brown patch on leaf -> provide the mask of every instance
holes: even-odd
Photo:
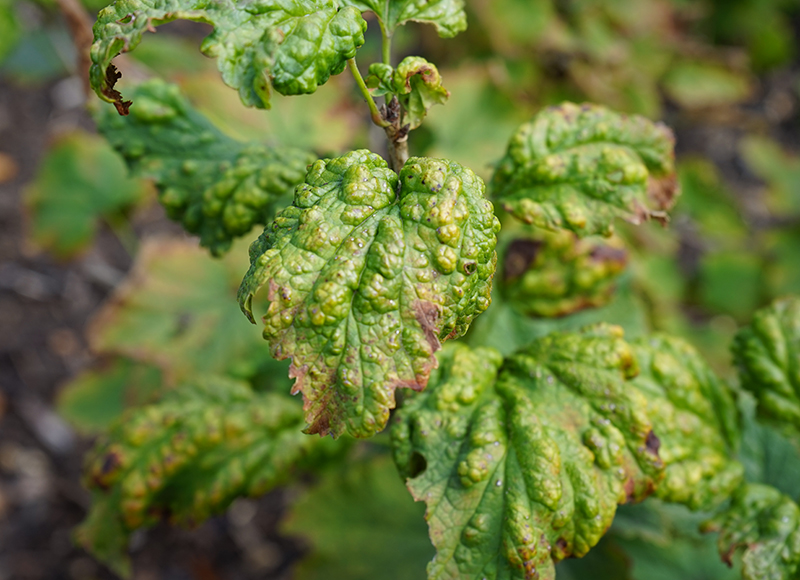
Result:
[[[441,345],[438,335],[440,330],[440,313],[439,308],[436,304],[422,300],[418,300],[413,303],[414,314],[431,348],[431,352],[434,353],[441,349]]]
[[[657,457],[659,452],[660,444],[660,440],[652,430],[647,434],[645,444],[646,448],[649,452]]]
[[[504,282],[506,281],[517,278],[526,272],[535,261],[544,244],[541,240],[518,239],[512,242],[509,247],[504,258],[503,275]]]
[[[117,82],[122,76],[114,64],[109,64],[105,72],[105,81],[101,90],[102,94],[112,102],[121,116],[127,116],[129,113],[129,109],[133,101],[124,101],[120,92],[114,88]]]
[[[111,485],[111,481],[115,473],[122,464],[122,460],[118,451],[111,450],[104,455],[99,463],[98,468],[93,471],[91,477],[91,483],[98,488],[105,491],[109,489]]]
[[[590,258],[597,262],[608,262],[616,264],[622,268],[627,264],[628,256],[627,251],[622,248],[618,248],[602,244],[594,247],[590,253]]]
[[[673,206],[680,192],[679,185],[676,174],[673,172],[667,175],[656,177],[652,176],[648,179],[647,190],[647,196],[655,208],[661,212],[668,210]],[[659,212],[650,212],[654,214]]]

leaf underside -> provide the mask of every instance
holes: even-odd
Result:
[[[97,114],[98,129],[124,158],[134,174],[154,180],[159,190],[159,200],[166,210],[169,217],[181,223],[187,231],[200,236],[200,243],[217,256],[229,250],[233,239],[250,232],[255,225],[264,225],[273,217],[276,201],[290,194],[295,186],[303,180],[307,167],[316,158],[313,154],[298,149],[241,142],[227,137],[191,106],[177,86],[155,79],[139,85],[133,92],[136,103],[128,117],[121,117],[107,108]]]
[[[581,236],[611,234],[613,220],[618,217],[637,224],[651,218],[665,220],[678,192],[678,187],[674,167],[674,137],[667,127],[638,116],[622,115],[596,105],[564,103],[540,112],[529,122],[520,127],[509,143],[506,154],[496,169],[492,182],[492,194],[513,215],[524,222],[550,230],[568,229]]]
[[[251,265],[238,294],[243,310],[252,319],[251,300],[260,287],[268,287],[270,306],[264,318],[264,335],[277,359],[292,357],[291,376],[297,379],[293,392],[303,392],[309,433],[340,435],[344,430],[357,437],[368,437],[385,427],[397,387],[423,388],[436,361],[434,355],[442,340],[463,335],[473,318],[489,307],[491,284],[496,262],[495,243],[499,224],[484,193],[483,181],[455,162],[421,158],[410,158],[398,177],[379,156],[365,151],[354,151],[340,158],[317,161],[310,169],[305,184],[297,187],[294,204],[281,212],[250,249]]]
[[[800,436],[800,299],[792,297],[777,300],[767,307],[757,311],[753,316],[752,324],[740,330],[735,339],[732,348],[742,385],[754,394],[758,402],[758,414],[796,437]]]
[[[220,0],[213,2],[202,0],[120,0],[100,11],[93,29],[95,39],[91,49],[92,66],[90,73],[91,85],[101,99],[115,104],[120,114],[127,115],[132,102],[125,101],[114,85],[121,76],[111,63],[118,54],[131,51],[141,42],[143,34],[162,24],[181,19],[211,24],[215,29],[203,42],[201,49],[205,55],[218,58],[218,67],[226,84],[237,90],[243,103],[248,106],[269,108],[271,89],[285,95],[311,94],[330,77],[343,71],[348,58],[352,58],[363,43],[367,25],[357,9],[350,6],[343,6],[336,0]]]

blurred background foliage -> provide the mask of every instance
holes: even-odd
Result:
[[[493,307],[475,322],[466,340],[474,345],[492,344],[506,354],[551,330],[572,329],[600,320],[621,324],[630,338],[660,330],[687,337],[725,378],[733,376],[727,345],[755,309],[784,294],[800,294],[800,62],[799,58],[800,0],[466,0],[470,29],[453,39],[441,40],[432,29],[412,24],[397,33],[394,59],[417,53],[437,64],[451,97],[446,106],[433,108],[424,126],[410,135],[411,154],[450,157],[488,179],[513,130],[540,108],[566,100],[589,101],[664,121],[676,131],[679,176],[682,192],[669,226],[620,227],[614,240],[577,240],[525,229],[504,217]],[[99,434],[127,411],[151,403],[195,374],[225,375],[247,382],[256,390],[288,390],[287,364],[272,362],[257,330],[239,314],[234,295],[247,261],[248,235],[219,261],[182,235],[146,237],[150,222],[161,219],[149,183],[129,177],[119,156],[93,132],[90,120],[53,132],[35,178],[22,190],[28,245],[64,260],[78,260],[92,249],[99,231],[110,232],[133,257],[133,267],[87,328],[93,359],[60,389],[58,410],[83,435]],[[307,538],[306,556],[297,567],[294,578],[417,578],[432,554],[419,511],[397,478],[381,439],[353,447],[345,472],[335,467],[297,484],[281,533]],[[137,50],[121,59],[122,87],[154,75],[174,83],[225,135],[244,140],[268,140],[330,156],[358,146],[383,151],[383,133],[374,127],[350,78],[341,74],[312,95],[287,98],[275,94],[272,111],[247,110],[221,80],[213,63],[196,50],[207,26],[173,23],[148,36]],[[698,535],[697,525],[704,515],[650,501],[621,508],[609,535],[584,559],[560,564],[559,578],[636,579],[719,579],[739,577],[718,561],[713,537]],[[56,0],[0,0],[0,79],[14,87],[44,87],[65,109],[85,106],[85,83],[69,24]],[[753,422],[752,400],[740,397],[746,418],[742,455],[750,480],[767,482],[795,495],[800,466],[798,450],[781,435]],[[367,44],[358,56],[362,67],[381,58],[378,26],[370,19]],[[13,152],[0,151],[0,185],[13,175]],[[102,0],[83,0],[92,15],[106,3]],[[405,552],[380,551],[402,543]],[[366,558],[368,542],[379,547]],[[89,109],[105,105],[91,99]]]

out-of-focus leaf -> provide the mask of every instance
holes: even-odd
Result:
[[[16,14],[14,3],[10,0],[0,0],[0,64],[14,47],[21,34],[21,29]]]
[[[701,259],[699,277],[699,290],[701,303],[711,312],[729,314],[740,320],[747,319],[761,299],[761,275],[763,267],[763,260],[758,254],[741,251],[725,251],[705,254]]]
[[[159,199],[170,217],[180,222],[189,232],[199,234],[201,244],[209,248],[213,254],[220,255],[229,249],[233,239],[249,232],[256,225],[266,224],[273,216],[276,200],[288,195],[303,178],[307,167],[315,158],[312,154],[301,150],[238,142],[224,135],[191,106],[176,86],[157,80],[152,80],[138,87],[134,93],[137,101],[129,116],[123,118],[107,108],[98,114],[98,128],[124,157],[135,174],[154,179],[159,189]]]
[[[769,258],[764,265],[762,281],[766,284],[768,296],[774,297],[792,294],[800,295],[800,270],[797,266],[797,260],[800,255],[800,230],[796,228],[789,228],[785,229],[775,229],[764,234],[765,249]]]
[[[365,461],[349,462],[338,469],[324,473],[320,482],[306,492],[292,505],[287,519],[282,526],[284,533],[303,536],[311,542],[311,552],[297,566],[294,573],[295,580],[418,580],[425,577],[425,567],[434,555],[424,520],[424,506],[415,503],[404,486],[391,459],[386,456],[377,456]]]
[[[752,86],[748,78],[744,73],[735,71],[713,63],[691,60],[693,61],[683,61],[673,65],[662,80],[664,89],[669,97],[683,107],[688,109],[714,107],[734,104],[747,100],[752,93]]]
[[[227,373],[240,377],[250,377],[266,364],[273,364],[256,330],[241,315],[235,301],[236,289],[241,273],[246,267],[246,243],[240,243],[239,249],[220,260],[212,260],[202,249],[187,241],[150,239],[143,243],[131,273],[95,317],[89,329],[89,340],[93,349],[101,353],[122,354],[141,362],[157,366],[165,372],[165,378],[173,384],[188,376]]]
[[[790,154],[782,149],[779,144],[769,139],[755,136],[750,136],[743,139],[740,145],[740,152],[749,168],[768,185],[769,200],[770,204],[775,211],[781,213],[789,211],[800,211],[800,157]]]
[[[40,166],[37,176],[25,191],[25,203],[30,213],[30,235],[35,244],[61,257],[71,257],[88,247],[93,241],[99,221],[119,219],[122,213],[143,199],[146,189],[142,182],[128,177],[124,164],[109,146],[100,138],[86,133],[74,132],[60,138],[55,142]]]
[[[423,158],[410,158],[398,177],[378,155],[360,149],[339,158],[317,161],[296,191],[294,204],[281,212],[250,249],[251,266],[242,283],[238,298],[244,312],[253,320],[251,301],[260,288],[268,286],[270,305],[264,319],[264,334],[276,359],[293,358],[289,376],[297,379],[293,392],[303,392],[309,433],[340,435],[345,430],[355,437],[369,437],[384,427],[394,403],[394,390],[399,387],[424,388],[442,340],[463,336],[473,318],[488,308],[496,260],[495,245],[499,224],[485,195],[483,183],[474,173],[454,162]]]
[[[120,358],[101,368],[84,371],[69,382],[60,391],[57,406],[59,414],[66,418],[74,427],[83,433],[90,434],[98,433],[106,429],[128,409],[152,402],[163,390],[161,372],[158,368]]]
[[[497,168],[492,180],[492,193],[515,217],[535,226],[553,230],[568,229],[582,236],[612,233],[612,220],[618,216],[636,224],[650,218],[666,219],[665,211],[671,207],[678,190],[674,167],[674,139],[670,129],[637,116],[623,116],[596,105],[564,103],[544,110],[519,128],[510,142],[505,156]]]
[[[2,63],[2,70],[3,76],[23,85],[29,85],[40,86],[48,82],[53,82],[69,74],[73,65],[75,53],[72,47],[72,41],[65,27],[51,26],[41,26],[30,30],[21,30],[18,40],[8,50]],[[6,40],[2,39],[0,44]]]
[[[544,317],[562,316],[587,308],[602,306],[609,302],[613,294],[618,277],[623,271],[627,263],[627,253],[620,239],[579,239],[570,231],[550,232],[539,231],[513,240],[503,255],[503,290],[508,300],[528,315]]]
[[[778,427],[796,435],[800,432],[800,298],[788,297],[774,301],[769,307],[758,310],[753,316],[752,324],[739,330],[732,346],[735,361],[743,387],[754,394],[758,402],[758,415],[775,423]]]
[[[593,580],[634,580],[629,571],[630,565],[625,553],[605,536],[586,556],[579,558],[570,558],[559,562],[556,566],[556,576],[558,580],[585,580],[589,578]]]
[[[730,390],[711,370],[692,346],[677,338],[656,335],[634,341],[633,348],[641,372],[632,383],[648,400],[648,414],[661,444],[659,455],[667,466],[665,477],[656,490],[656,496],[667,501],[684,504],[694,510],[708,510],[725,500],[742,481],[743,466],[732,458],[738,443],[738,413]]]
[[[89,514],[76,533],[78,542],[122,576],[128,575],[130,566],[126,555],[128,537],[134,529],[155,525],[161,518],[187,525],[195,524],[225,509],[236,497],[261,495],[276,485],[287,480],[298,467],[309,466],[327,455],[336,453],[341,445],[329,440],[307,437],[300,432],[303,413],[296,401],[274,393],[255,393],[245,384],[221,378],[204,377],[170,392],[162,402],[128,413],[95,448],[87,462],[86,484],[94,490],[93,504]]]
[[[415,21],[433,25],[441,37],[452,37],[465,30],[467,26],[466,15],[464,11],[464,0],[426,0],[422,2],[415,0],[343,0],[344,4],[353,6],[362,11],[371,11],[375,13],[381,22],[381,26],[391,35],[395,29],[409,21]]]
[[[704,525],[705,531],[719,531],[718,548],[723,561],[731,562],[734,553],[743,548],[742,567],[743,580],[794,580],[800,563],[800,507],[790,498],[771,487],[758,484],[748,484],[737,491],[729,507]]]
[[[218,66],[227,85],[238,90],[243,104],[269,109],[271,88],[284,95],[312,93],[332,75],[341,73],[363,42],[367,25],[356,8],[346,6],[342,8],[337,0],[286,0],[279,2],[260,0],[245,4],[228,0],[210,4],[201,0],[121,0],[99,12],[94,28],[95,39],[91,52],[93,65],[90,73],[92,87],[102,99],[115,104],[120,114],[126,114],[130,105],[114,87],[120,76],[111,62],[119,53],[132,51],[141,42],[143,34],[156,26],[179,19],[191,20],[211,24],[215,30],[203,41],[202,50],[206,55],[218,58]]]
[[[440,367],[431,378],[433,387],[408,399],[398,414],[392,433],[396,461],[414,497],[429,505],[426,516],[437,555],[428,568],[428,578],[530,578],[553,579],[554,563],[570,556],[582,557],[597,543],[613,520],[617,504],[643,499],[654,490],[665,468],[658,454],[658,442],[646,413],[647,400],[626,381],[636,374],[636,362],[618,327],[599,326],[578,334],[557,333],[539,340],[505,361],[493,349],[475,349],[457,345],[440,355]]]

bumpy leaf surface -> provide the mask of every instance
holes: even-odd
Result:
[[[298,149],[240,142],[226,136],[191,106],[176,86],[156,79],[138,86],[134,92],[136,103],[128,117],[121,117],[108,108],[99,112],[97,120],[99,129],[126,161],[134,174],[154,179],[159,191],[159,199],[171,218],[181,223],[189,232],[199,235],[201,243],[217,256],[229,249],[233,239],[249,232],[255,225],[267,223],[272,218],[275,201],[288,194],[303,180],[307,167],[316,157],[312,154]]]
[[[541,230],[513,240],[505,253],[503,260],[503,291],[507,298],[528,315],[547,317],[563,316],[587,308],[598,307],[608,303],[613,295],[617,279],[627,266],[627,254],[621,240],[579,239],[570,231],[546,232]]]
[[[800,299],[792,297],[777,300],[768,307],[755,312],[751,325],[740,330],[735,339],[732,348],[742,385],[756,396],[759,414],[778,424],[782,428],[792,430],[795,434],[800,433]]]
[[[465,4],[463,0],[343,0],[344,4],[353,6],[362,11],[372,11],[377,15],[383,27],[390,34],[398,27],[409,21],[415,21],[434,25],[440,37],[452,37],[467,29],[466,14],[464,10]]]
[[[694,510],[707,510],[726,499],[742,481],[743,466],[731,458],[735,447],[738,430],[737,420],[738,414],[730,391],[707,365],[693,347],[679,339],[662,336],[654,336],[637,340],[632,346],[641,371],[632,383],[648,401],[648,413],[660,442],[659,455],[667,466],[665,478],[656,491],[656,496],[666,501],[684,504]]]
[[[430,389],[407,400],[398,414],[392,433],[396,461],[415,499],[426,501],[430,535],[438,554],[428,567],[429,579],[553,579],[554,563],[570,556],[583,556],[598,542],[612,521],[618,504],[640,500],[650,494],[663,474],[663,464],[658,455],[658,440],[646,415],[647,400],[626,381],[636,373],[636,362],[618,327],[599,326],[580,334],[555,333],[537,341],[504,362],[494,349],[470,349],[460,345],[445,352]]]
[[[493,194],[516,218],[545,229],[568,229],[580,235],[611,234],[613,218],[620,217],[636,224],[650,218],[665,220],[677,192],[677,182],[674,169],[674,138],[670,130],[660,123],[653,123],[642,117],[622,115],[596,105],[564,103],[541,111],[529,122],[521,126],[511,140],[506,153],[496,170],[492,182]]]
[[[125,574],[129,566],[126,556],[128,535],[135,529],[153,525],[163,518],[175,523],[192,525],[226,508],[237,496],[258,496],[287,479],[293,469],[336,451],[338,445],[331,441],[307,437],[300,432],[303,414],[299,406],[285,395],[253,392],[246,384],[220,378],[209,377],[172,391],[162,402],[128,414],[92,452],[87,463],[86,484],[94,490],[94,503],[88,516],[76,532],[79,542],[118,572]]]
[[[238,91],[243,104],[269,109],[271,87],[285,95],[312,93],[330,77],[343,71],[348,59],[354,57],[357,50],[364,42],[364,32],[367,26],[356,8],[343,6],[336,0],[222,0],[211,2],[204,0],[120,0],[99,12],[94,29],[95,41],[91,49],[92,65],[90,74],[92,86],[101,98],[115,104],[121,114],[127,114],[130,105],[114,87],[119,75],[110,61],[121,52],[130,52],[141,42],[143,34],[156,26],[180,19],[202,22],[212,25],[215,29],[204,41],[201,49],[206,56],[216,57],[224,82]]]
[[[769,486],[758,484],[747,484],[734,495],[731,505],[722,513],[704,525],[705,531],[719,531],[718,547],[723,560],[729,563],[737,550],[744,548],[742,560],[742,575],[745,580],[795,580],[800,566],[800,508],[792,499]]]
[[[433,64],[422,58],[410,56],[405,58],[395,69],[385,63],[375,63],[370,66],[370,75],[367,79],[367,84],[372,88],[376,88],[375,95],[393,94],[397,96],[402,106],[404,112],[401,125],[408,125],[410,130],[420,126],[428,111],[434,104],[444,104],[449,97],[449,93],[442,84],[442,80],[437,68]]]
[[[251,248],[251,266],[238,293],[243,310],[252,319],[251,299],[261,286],[268,286],[270,305],[264,320],[264,335],[277,359],[292,357],[290,376],[297,378],[293,391],[303,393],[309,433],[340,435],[344,430],[357,437],[367,437],[384,428],[398,387],[423,388],[436,361],[434,355],[443,339],[464,335],[472,319],[488,307],[496,260],[495,245],[499,224],[485,195],[482,180],[455,162],[423,158],[410,158],[398,177],[380,157],[367,151],[354,151],[340,158],[317,161],[310,169],[305,184],[297,187],[294,204],[281,212]]]

